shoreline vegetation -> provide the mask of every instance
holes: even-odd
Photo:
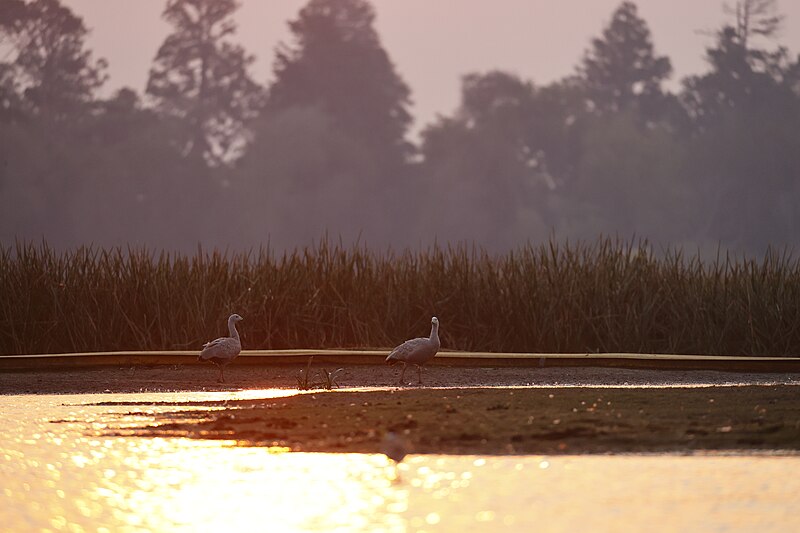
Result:
[[[768,252],[761,260],[721,257],[708,262],[671,248],[656,253],[648,242],[601,238],[593,242],[528,244],[502,255],[466,245],[441,245],[418,251],[379,251],[322,238],[315,246],[279,253],[266,249],[241,254],[199,250],[193,255],[158,253],[142,248],[101,248],[89,246],[61,251],[42,243],[0,244],[0,355],[131,350],[191,350],[224,333],[224,320],[232,311],[243,315],[242,334],[245,349],[356,348],[395,345],[409,337],[424,335],[433,314],[442,321],[442,345],[448,349],[495,352],[601,353],[611,352],[769,356],[794,356],[800,352],[800,262],[787,253]]]

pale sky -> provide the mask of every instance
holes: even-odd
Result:
[[[416,130],[432,121],[437,114],[450,114],[459,103],[460,77],[466,73],[500,69],[514,73],[539,85],[545,85],[573,72],[593,37],[600,34],[621,0],[372,0],[376,13],[376,29],[399,74],[411,88]],[[143,93],[150,66],[158,48],[172,28],[160,18],[166,0],[62,0],[82,18],[90,30],[88,44],[96,56],[108,59],[110,79],[104,92],[108,94],[125,85]],[[714,40],[701,31],[717,29],[727,20],[722,8],[724,0],[638,0],[639,13],[649,24],[657,54],[670,56],[674,71],[673,84],[686,75],[704,71],[704,50]],[[275,46],[290,39],[287,21],[294,18],[307,0],[243,0],[236,17],[239,26],[236,39],[256,60],[252,73],[259,83],[266,84],[270,79]],[[778,5],[786,17],[778,41],[796,55],[800,52],[800,0],[779,0]]]

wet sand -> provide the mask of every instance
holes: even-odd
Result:
[[[175,404],[176,409],[156,415],[151,422],[135,427],[109,425],[98,433],[102,436],[182,437],[238,441],[240,445],[288,448],[295,451],[380,453],[382,437],[388,430],[404,437],[409,452],[447,454],[687,453],[702,451],[765,451],[792,455],[800,452],[800,388],[791,385],[749,386],[640,388],[548,387],[525,388],[413,389],[345,391],[316,391],[286,398]],[[130,411],[120,415],[120,420],[148,416],[148,406],[130,405]],[[186,404],[210,409],[185,410]]]
[[[226,383],[217,383],[217,369],[211,365],[175,365],[60,369],[51,371],[35,370],[0,372],[0,394],[116,393],[135,392],[214,391],[279,388],[296,388],[305,364],[265,365],[238,365],[234,363],[225,370]],[[432,366],[423,370],[423,387],[572,386],[626,386],[780,384],[800,384],[800,373],[749,373],[696,370],[644,370],[592,367],[533,368],[527,367],[504,367],[500,368]],[[341,387],[397,387],[401,368],[384,365],[350,365],[337,374],[337,384]],[[322,381],[322,371],[335,371],[339,366],[315,363],[311,369],[311,381]],[[410,367],[405,376],[408,387],[417,388],[417,372]]]
[[[381,439],[388,430],[401,434],[413,453],[480,454],[667,453],[718,452],[800,454],[800,374],[749,374],[706,371],[657,371],[602,368],[484,368],[430,367],[423,372],[424,386],[417,385],[416,371],[409,370],[405,376],[411,385],[397,386],[399,367],[359,365],[344,368],[336,377],[340,388],[332,391],[318,389],[285,398],[206,402],[171,402],[175,409],[150,417],[145,403],[131,402],[125,416],[141,414],[150,421],[135,427],[110,424],[100,434],[232,440],[247,446],[274,446],[299,451],[355,452],[372,453],[381,451]],[[103,393],[193,391],[229,391],[296,387],[305,365],[233,366],[226,370],[227,383],[219,384],[215,367],[194,365],[7,372],[0,373],[0,394],[60,393],[102,394],[86,398],[103,406]],[[322,383],[324,372],[336,369],[317,364],[311,368],[311,382]]]

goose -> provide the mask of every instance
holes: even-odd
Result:
[[[241,344],[239,335],[234,324],[244,319],[237,314],[232,314],[227,320],[230,337],[220,337],[203,345],[203,348],[198,358],[198,361],[210,361],[216,365],[220,371],[220,376],[217,382],[224,383],[224,367],[232,362],[239,354],[241,350]]]
[[[408,446],[406,441],[395,433],[389,430],[384,436],[382,443],[382,452],[396,464],[398,464],[403,461],[408,452]]]
[[[419,384],[422,384],[421,373],[421,369],[422,365],[435,356],[440,347],[440,341],[438,335],[439,322],[435,315],[431,320],[432,327],[429,338],[416,338],[406,341],[393,349],[386,359],[386,362],[391,365],[398,363],[404,364],[400,377],[399,383],[403,385],[403,378],[408,364],[412,364],[416,366],[418,371]]]
[[[390,479],[393,483],[397,483],[401,482],[399,466],[408,453],[409,445],[407,441],[402,437],[391,431],[384,435],[381,447],[381,451],[386,457],[392,461],[393,468],[393,472]]]

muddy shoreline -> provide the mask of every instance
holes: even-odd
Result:
[[[225,370],[226,383],[217,383],[217,370],[211,365],[180,365],[105,367],[44,370],[16,370],[0,372],[0,394],[58,394],[159,392],[182,391],[232,391],[246,389],[296,388],[306,364],[258,365],[238,365],[234,363]],[[800,373],[751,373],[698,370],[645,370],[595,367],[529,368],[503,367],[499,368],[431,366],[423,371],[423,387],[574,386],[688,386],[800,384]],[[400,368],[384,365],[346,365],[337,376],[338,387],[394,387],[398,385]],[[327,364],[314,364],[311,369],[311,380],[322,381],[322,371],[334,371],[340,366]],[[407,388],[418,388],[416,371],[406,373]]]
[[[478,454],[677,453],[749,451],[800,454],[800,419],[796,416],[800,407],[796,386],[755,386],[675,388],[599,388],[595,387],[531,388],[413,389],[317,392],[270,400],[245,400],[203,403],[209,410],[173,410],[158,415],[150,422],[137,427],[108,425],[97,436],[182,437],[234,441],[239,445],[273,447],[294,451],[381,453],[383,436],[388,430],[402,436],[410,453]],[[120,417],[147,416],[147,406],[134,405]]]
[[[330,391],[318,389],[283,398],[197,402],[168,401],[166,412],[154,416],[146,406],[130,400],[127,415],[141,415],[149,420],[136,427],[108,425],[98,436],[182,437],[231,441],[239,445],[274,447],[296,451],[380,453],[382,437],[388,430],[402,435],[411,453],[484,454],[667,453],[717,452],[799,454],[800,446],[800,374],[750,374],[708,371],[663,371],[602,368],[485,368],[429,367],[423,374],[424,386],[417,385],[415,372],[410,385],[396,386],[400,370],[384,366],[365,365],[345,367],[336,377],[340,388]],[[305,365],[231,366],[226,373],[227,384],[216,383],[216,370],[211,366],[179,365],[171,366],[0,372],[0,394],[87,394],[86,402],[105,405],[104,393],[224,391],[296,388]],[[311,381],[322,381],[323,372],[336,370],[324,364],[311,368]]]

